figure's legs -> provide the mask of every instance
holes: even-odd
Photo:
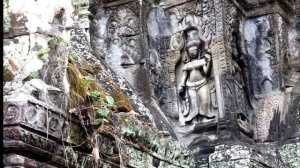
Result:
[[[188,98],[189,102],[188,100],[189,105],[188,112],[186,116],[184,116],[186,122],[191,121],[199,114],[200,108],[198,98],[198,94],[196,90],[194,89],[189,89],[187,90],[188,94]]]
[[[204,115],[202,116],[209,118],[212,118],[216,115],[211,112],[211,103],[209,89],[208,85],[205,85],[200,88],[199,87],[198,93],[200,108],[200,115]]]

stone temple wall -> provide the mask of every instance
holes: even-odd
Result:
[[[164,168],[173,167],[300,167],[300,45],[299,41],[300,21],[300,0],[122,0],[69,0],[59,1],[25,0],[5,0],[3,4],[4,8],[3,33],[4,50],[3,60],[4,94],[3,123],[4,167],[132,167],[136,168],[157,167]]]
[[[3,160],[4,167],[132,167],[191,167],[193,163],[192,152],[179,142],[173,140],[167,132],[162,132],[156,129],[152,114],[127,82],[109,69],[104,61],[96,58],[90,42],[90,22],[89,1],[26,1],[9,0],[4,2],[4,8],[4,78],[3,143],[4,147]],[[97,91],[112,96],[118,109],[109,112],[109,114],[103,122],[110,122],[105,124],[94,124],[93,117],[96,113],[83,109],[93,107],[82,104],[83,99],[76,99],[75,92],[78,97],[83,97],[82,91],[87,89],[79,83],[83,81],[94,81],[94,87],[89,87],[95,89],[100,85]],[[88,89],[87,93],[91,94],[96,92]]]

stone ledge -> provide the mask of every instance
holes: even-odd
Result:
[[[242,14],[248,18],[260,16],[269,14],[278,13],[289,23],[291,23],[290,17],[294,12],[294,10],[291,5],[290,5],[286,2],[284,2],[276,0],[276,2],[271,2],[264,4],[249,6],[248,6],[243,3],[245,0],[240,1],[236,0],[231,0],[237,7]]]
[[[69,122],[64,114],[56,111],[54,107],[49,107],[49,105],[46,106],[42,103],[38,103],[41,102],[37,100],[35,101],[13,102],[8,102],[4,103],[4,118],[3,123],[4,127],[12,125],[19,125],[23,127],[47,134],[51,137],[66,139],[68,138],[67,131],[69,124]]]
[[[289,2],[292,0],[267,0],[269,1],[265,0],[259,0],[259,3],[258,0],[238,0],[238,2],[245,10],[250,11],[248,10],[253,10],[255,8],[259,8],[265,6],[269,6],[270,4],[277,3],[281,6],[287,10],[291,10],[293,9],[292,7],[292,3],[294,2]]]
[[[52,168],[57,168],[57,166],[53,166],[48,163],[44,162],[39,162],[33,159],[28,158],[21,155],[15,154],[4,154],[3,157],[4,155],[3,165],[6,167],[4,168],[11,167],[19,166],[24,167],[35,167]]]

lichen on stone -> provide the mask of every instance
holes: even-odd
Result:
[[[9,31],[11,27],[10,22],[10,18],[9,14],[8,10],[9,12],[8,0],[4,0],[3,5],[3,32],[5,33],[9,33]]]

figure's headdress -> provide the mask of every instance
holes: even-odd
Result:
[[[199,37],[199,33],[197,28],[196,27],[192,27],[192,26],[190,27],[185,30],[186,32],[186,47],[189,48],[189,47],[202,45],[202,41]]]

